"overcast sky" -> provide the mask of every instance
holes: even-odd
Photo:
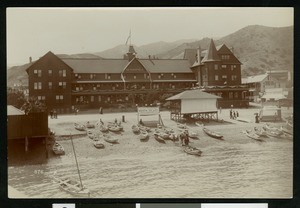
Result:
[[[131,28],[132,40],[132,44],[139,46],[154,42],[161,41],[171,42],[182,39],[201,39],[205,37],[222,37],[235,32],[240,29],[249,25],[261,25],[275,27],[283,27],[293,25],[293,8],[125,8],[35,8],[7,8],[7,60],[8,66],[23,64],[27,63],[30,56],[35,60],[42,56],[49,51],[59,54],[63,53],[68,54],[98,52],[111,48],[120,44],[125,44]]]

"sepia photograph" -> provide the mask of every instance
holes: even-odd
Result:
[[[6,11],[7,59],[7,98],[8,198],[94,198],[98,199],[143,198],[151,199],[170,198],[282,198],[289,199],[293,197],[293,131],[294,55],[294,9],[290,7],[121,7],[92,8],[50,7],[8,7]],[[191,208],[228,208],[219,205],[191,204]],[[140,204],[140,208],[150,208],[150,204]],[[253,206],[248,208],[267,208],[267,206]]]

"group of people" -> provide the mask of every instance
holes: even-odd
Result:
[[[185,131],[179,134],[179,138],[181,142],[181,144],[185,146],[189,146],[189,135],[188,130],[185,130]]]
[[[239,112],[237,111],[233,111],[231,108],[230,113],[230,119],[237,119],[235,118],[239,117]]]
[[[50,112],[50,118],[53,119],[53,118],[57,119],[57,112],[54,108],[54,111],[53,108]]]

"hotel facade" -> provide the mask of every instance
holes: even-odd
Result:
[[[77,108],[90,108],[126,106],[151,104],[156,100],[165,96],[170,96],[191,88],[203,88],[203,91],[218,95],[223,98],[218,103],[218,107],[228,107],[233,106],[245,107],[249,104],[246,94],[248,89],[241,85],[241,64],[231,51],[224,44],[217,49],[212,39],[208,50],[202,52],[199,49],[185,50],[189,52],[183,59],[160,59],[154,58],[142,59],[138,58],[136,52],[131,44],[126,55],[121,59],[83,58],[60,58],[51,52],[49,52],[29,66],[26,70],[28,74],[29,84],[29,96],[33,96],[47,105],[48,109],[55,109],[61,113],[68,113]]]

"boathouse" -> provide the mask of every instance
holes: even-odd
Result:
[[[170,101],[171,119],[175,120],[188,119],[201,119],[209,121],[210,120],[218,120],[218,113],[217,102],[221,97],[208,93],[201,91],[203,90],[196,89],[192,90],[188,90],[173,96],[165,100]]]
[[[13,106],[7,105],[7,133],[8,151],[8,155],[9,161],[15,159],[21,159],[33,157],[36,157],[42,153],[48,152],[46,147],[48,134],[48,117],[47,113],[42,112],[25,114],[24,112],[18,109]]]

